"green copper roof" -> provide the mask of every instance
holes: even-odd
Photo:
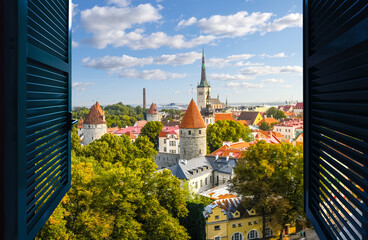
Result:
[[[210,86],[207,81],[206,76],[205,63],[204,54],[204,50],[202,47],[202,60],[201,75],[201,81],[199,85],[197,86],[200,87],[206,87]]]

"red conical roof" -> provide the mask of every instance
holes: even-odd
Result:
[[[181,122],[179,126],[179,128],[205,128],[206,126],[201,114],[200,113],[196,104],[193,99],[192,99]]]
[[[96,104],[92,106],[89,113],[86,118],[84,122],[84,124],[105,124],[106,122],[104,118],[104,113],[101,107],[97,101]]]
[[[152,103],[147,113],[150,114],[158,114],[157,107],[155,103]]]

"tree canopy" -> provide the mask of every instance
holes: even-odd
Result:
[[[276,119],[279,120],[285,118],[286,118],[286,114],[283,111],[279,110],[275,107],[272,107],[268,109],[265,113],[265,115],[270,116],[271,116]]]
[[[188,214],[184,192],[180,187],[180,181],[171,175],[168,170],[156,171],[156,167],[153,157],[156,153],[152,143],[145,137],[140,137],[133,143],[124,135],[120,137],[112,134],[107,134],[87,146],[80,146],[78,152],[72,151],[72,179],[71,188],[37,236],[36,239],[188,239],[189,237],[184,227],[180,225],[179,220]]]
[[[264,141],[260,141],[250,147],[238,161],[238,166],[234,168],[235,176],[231,181],[231,190],[240,194],[243,198],[244,207],[248,209],[254,208],[263,218],[263,231],[267,225],[273,227],[273,229],[279,228],[282,233],[282,227],[289,223],[295,223],[296,219],[304,216],[303,209],[303,155],[302,148],[293,146],[287,143],[277,144],[268,144]]]
[[[259,129],[264,131],[268,131],[272,130],[272,126],[269,124],[263,121],[259,127]]]
[[[212,152],[221,147],[223,143],[223,141],[227,141],[238,142],[240,138],[244,141],[248,142],[253,140],[253,137],[249,128],[250,127],[245,126],[238,122],[231,120],[221,120],[214,123],[215,124],[210,124],[207,128],[207,145],[209,146],[210,152]]]
[[[105,117],[108,127],[118,127],[123,128],[121,127],[131,126],[138,120],[144,120],[144,113],[142,107],[140,106],[133,107],[129,105],[125,105],[121,102],[118,103],[110,105],[108,105],[104,108]],[[73,118],[78,119],[81,117],[85,119],[88,114],[90,110],[85,107],[73,107]]]
[[[154,143],[155,149],[158,149],[158,137],[163,128],[163,124],[159,121],[149,121],[151,122],[147,122],[143,128],[141,130],[141,136],[147,136],[149,140],[153,143]]]

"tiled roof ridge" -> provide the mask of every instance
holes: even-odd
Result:
[[[84,122],[84,124],[106,124],[106,122],[104,118],[104,113],[101,107],[97,101],[91,108],[89,113],[86,118]]]
[[[193,99],[192,99],[181,122],[179,126],[179,128],[185,128],[189,129],[196,128],[206,128],[206,126],[202,117],[201,113],[200,113],[196,104]]]

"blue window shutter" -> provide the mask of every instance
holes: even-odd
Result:
[[[52,213],[70,187],[70,169],[71,87],[71,2],[67,0],[18,0],[18,114],[17,123],[18,133],[17,137],[18,155],[17,177],[18,199],[18,239],[33,239]]]
[[[304,0],[304,113],[305,117],[304,122],[304,158],[304,205],[306,213],[321,239],[368,239],[368,142],[368,132],[367,128],[368,116],[368,6],[367,0],[340,1]]]

